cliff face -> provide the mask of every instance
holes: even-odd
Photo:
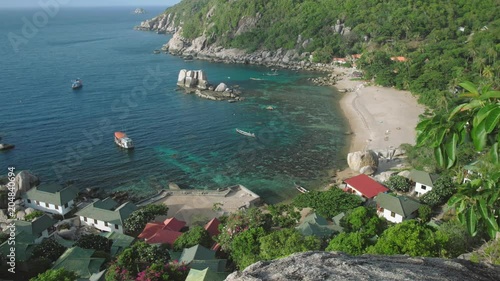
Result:
[[[477,264],[468,261],[455,259],[451,260],[435,258],[415,258],[404,256],[376,256],[366,255],[354,257],[341,253],[331,252],[307,252],[293,255],[287,258],[266,262],[258,262],[248,267],[242,272],[235,272],[227,277],[226,281],[300,281],[304,280],[313,281],[333,281],[358,280],[377,281],[422,280],[445,281],[467,280],[484,281],[496,281],[500,275],[500,267]]]
[[[135,27],[136,30],[150,31],[154,31],[160,34],[170,33],[174,33],[177,29],[174,23],[175,18],[175,14],[169,13],[167,14],[162,14],[156,17],[149,20],[143,21],[140,25]]]

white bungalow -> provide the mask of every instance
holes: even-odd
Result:
[[[56,184],[42,184],[42,185],[32,188],[22,195],[23,200],[26,206],[38,210],[55,214],[65,215],[73,209],[75,205],[74,201],[78,194],[78,189],[72,186],[66,187]]]
[[[137,208],[131,201],[118,206],[117,202],[110,198],[107,198],[103,200],[98,199],[77,212],[76,215],[80,217],[80,221],[85,224],[92,226],[102,231],[124,233],[124,222],[133,211],[137,210]]]
[[[434,181],[436,180],[436,176],[423,171],[415,170],[411,170],[413,171],[410,171],[409,179],[415,183],[415,191],[418,197],[419,197],[430,191],[431,191],[434,186]]]
[[[416,217],[420,206],[420,203],[408,197],[404,196],[395,196],[388,194],[383,193],[379,193],[375,199],[377,206],[377,213],[382,216],[389,221],[395,223],[401,223],[402,221]]]

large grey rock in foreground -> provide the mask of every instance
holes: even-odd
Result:
[[[338,252],[307,252],[293,255],[283,259],[267,262],[258,262],[248,267],[242,272],[235,272],[227,277],[225,281],[329,281],[360,280],[379,281],[406,280],[419,281],[423,280],[442,281],[470,280],[481,281],[499,280],[500,272],[500,267],[477,264],[464,260],[451,260],[435,258],[415,258],[404,256],[380,256],[366,255],[354,257]]]
[[[15,197],[18,198],[21,196],[21,193],[26,192],[33,187],[39,184],[40,181],[39,181],[38,177],[32,174],[28,171],[23,170],[16,175],[14,183],[15,185]]]

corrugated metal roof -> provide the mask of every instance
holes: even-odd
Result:
[[[61,206],[73,200],[77,197],[78,193],[78,189],[72,186],[66,187],[56,184],[44,184],[37,187],[34,187],[22,195],[23,198],[33,200],[44,202]]]
[[[408,197],[404,196],[394,196],[387,194],[382,193],[377,196],[375,200],[380,207],[387,210],[391,211],[404,217],[405,218],[414,212],[420,207],[420,203]]]
[[[388,190],[386,187],[364,174],[361,174],[354,177],[344,180],[344,182],[354,188],[366,197],[371,198],[375,197],[379,193],[387,192]]]

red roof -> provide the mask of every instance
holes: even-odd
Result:
[[[220,233],[218,228],[220,224],[220,221],[216,218],[214,218],[206,224],[204,228],[205,228],[210,235],[211,236],[215,236],[219,234]]]
[[[162,229],[164,225],[163,223],[155,222],[149,222],[151,223],[147,223],[143,231],[139,234],[138,238],[140,239],[147,238],[152,236],[158,231]]]
[[[175,231],[180,231],[186,224],[186,222],[178,220],[174,217],[167,219],[163,222],[165,226],[165,228]]]
[[[181,221],[174,218],[169,218],[162,222],[153,222],[147,223],[143,231],[139,234],[138,238],[143,239],[149,244],[158,243],[164,243],[173,244],[178,237],[182,234],[180,231],[186,224],[184,221]]]
[[[182,232],[174,231],[166,229],[164,229],[157,232],[152,236],[146,239],[145,242],[149,244],[153,244],[160,243],[173,245],[177,238],[181,235],[182,235]]]
[[[360,175],[344,180],[344,182],[361,193],[364,196],[368,198],[372,198],[379,194],[379,193],[389,191],[386,187],[364,174],[360,174]]]

